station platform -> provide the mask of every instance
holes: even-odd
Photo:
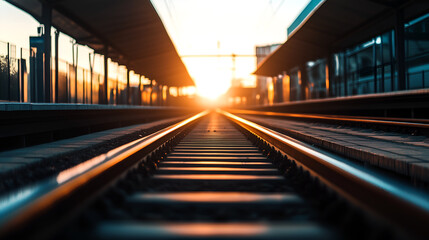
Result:
[[[415,136],[393,132],[389,132],[345,126],[336,126],[323,123],[313,123],[294,121],[275,118],[244,115],[238,115],[241,117],[265,126],[270,126],[271,129],[282,132],[292,137],[313,145],[343,156],[357,160],[363,163],[396,173],[411,178],[429,182],[429,150],[429,138],[425,136]]]
[[[334,97],[319,99],[311,99],[296,101],[277,103],[271,105],[255,106],[250,106],[244,109],[250,110],[267,111],[290,113],[305,113],[320,114],[343,115],[362,116],[385,117],[421,118],[429,118],[429,89],[418,89],[414,90],[408,90],[391,92],[379,93],[356,95],[352,96]]]
[[[52,159],[54,160],[60,157],[64,159],[72,161],[72,155],[78,156],[79,151],[86,156],[90,156],[92,151],[98,148],[103,151],[118,145],[123,144],[122,142],[128,142],[148,134],[155,130],[154,128],[170,125],[185,118],[186,117],[181,117],[169,118],[152,122],[107,130],[53,142],[12,150],[0,152],[0,173],[18,170],[34,164],[42,163],[43,160]],[[57,165],[54,163],[50,163],[51,167]],[[80,161],[87,160],[85,159],[80,159]]]
[[[147,106],[125,105],[117,105],[95,104],[84,104],[62,103],[31,103],[9,102],[0,102],[0,111],[28,111],[35,110],[33,111],[56,110],[107,110],[122,109],[122,110],[131,109],[178,109],[178,107],[158,106]]]
[[[180,107],[162,106],[145,106],[121,105],[76,104],[34,103],[0,102],[0,143],[0,151],[30,146],[63,139],[105,130],[145,123],[168,118],[177,117],[183,115],[193,114],[199,109],[193,109]]]

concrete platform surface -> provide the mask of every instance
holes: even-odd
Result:
[[[273,118],[255,116],[241,115],[239,116],[262,125],[280,129],[286,134],[297,139],[347,157],[361,161],[396,173],[427,182],[429,182],[429,138],[424,136],[415,136],[393,132],[388,132],[344,126],[337,126],[319,123],[310,123]]]
[[[178,109],[178,107],[154,106],[146,106],[124,105],[116,105],[94,104],[84,104],[62,103],[31,103],[9,102],[0,102],[0,111],[18,111],[41,110],[84,110],[107,109],[170,109],[168,108],[174,109]]]
[[[80,136],[44,144],[0,152],[0,173],[17,169],[25,166],[28,164],[33,164],[48,158],[58,157],[58,156],[72,153],[80,150],[89,149],[93,146],[131,134],[160,125],[167,124],[172,124],[186,118],[182,116],[183,117],[170,118],[147,123],[134,125],[120,128],[113,129]]]

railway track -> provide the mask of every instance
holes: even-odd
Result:
[[[220,110],[216,113],[204,112],[182,122],[113,150],[73,168],[62,172],[50,180],[19,191],[2,199],[0,207],[0,236],[8,238],[133,239],[341,239],[423,238],[429,236],[425,224],[429,219],[429,202],[426,195],[386,177],[367,172],[344,159],[340,159],[224,111]]]
[[[238,114],[262,116],[285,118],[287,119],[305,121],[331,123],[337,125],[350,125],[369,128],[377,128],[402,132],[406,132],[416,134],[429,135],[429,119],[402,118],[384,117],[349,116],[339,115],[312,114],[288,113],[264,111],[244,110],[235,110],[233,109],[229,111],[234,114]]]

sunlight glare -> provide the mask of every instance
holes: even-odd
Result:
[[[231,81],[231,77],[230,62],[219,61],[219,59],[214,58],[181,58],[185,63],[195,82],[197,94],[201,97],[206,98],[210,100],[215,100],[223,94],[226,93],[230,86]]]
[[[215,100],[227,91],[230,85],[226,82],[225,84],[218,83],[213,81],[196,81],[197,87],[197,92],[199,96],[210,99],[211,100]]]

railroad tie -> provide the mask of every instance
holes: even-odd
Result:
[[[158,169],[152,177],[134,193],[126,198],[126,202],[120,211],[127,217],[117,219],[113,218],[99,222],[91,235],[97,239],[187,239],[191,238],[218,239],[333,239],[333,232],[318,222],[313,210],[307,202],[295,193],[286,180],[263,154],[229,121],[217,114],[212,114],[199,122],[175,147],[160,164]]]

